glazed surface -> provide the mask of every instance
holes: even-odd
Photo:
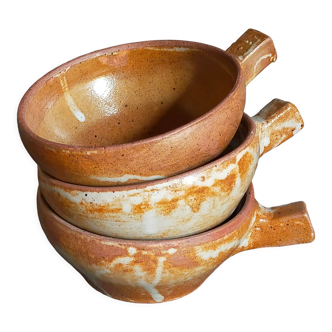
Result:
[[[90,186],[116,186],[124,184],[133,184],[171,177],[205,165],[219,156],[226,149],[238,128],[244,109],[246,93],[245,86],[277,57],[272,39],[258,31],[249,29],[226,52],[210,45],[185,41],[149,41],[117,46],[93,52],[74,59],[51,71],[36,82],[23,97],[18,109],[18,125],[21,138],[28,152],[41,169],[55,178],[68,183]]]
[[[259,157],[292,137],[303,128],[303,121],[297,109],[293,104],[275,98],[268,104],[252,119],[245,115],[231,145],[225,155],[208,164],[189,172],[173,177],[135,186],[97,187],[75,186],[56,180],[39,169],[40,189],[44,197],[53,210],[64,219],[79,227],[98,234],[122,238],[141,239],[174,238],[198,233],[222,223],[234,210],[246,191],[254,175],[258,162]]]
[[[173,240],[143,241],[118,239],[94,235],[69,224],[54,214],[40,194],[38,194],[38,211],[41,224],[48,239],[61,256],[79,272],[92,287],[106,295],[120,300],[141,303],[155,303],[173,300],[188,294],[193,291],[222,263],[231,256],[242,251],[262,247],[281,246],[312,242],[315,236],[304,202],[299,202],[273,208],[265,208],[257,203],[253,195],[252,185],[246,195],[244,203],[240,205],[233,218],[219,227],[197,235]],[[218,292],[222,294],[222,284]]]
[[[22,98],[18,112],[18,125],[21,138],[29,154],[45,172],[62,181],[81,185],[98,186],[112,186],[150,181],[176,175],[198,167],[216,158],[228,145],[235,133],[241,120],[245,102],[245,84],[240,65],[231,55],[213,46],[185,41],[148,41],[138,43],[126,44],[90,53],[72,60],[51,71],[36,82]]]
[[[39,169],[39,177],[40,189],[44,197],[53,210],[64,219],[79,227],[94,233],[121,238],[140,239],[174,238],[198,233],[220,224],[232,213],[247,190],[256,170],[259,156],[259,133],[255,128],[254,122],[249,117],[245,116],[235,137],[228,149],[228,154],[203,167],[177,177],[161,180],[138,186],[101,187],[91,187],[70,185],[52,178]]]
[[[213,52],[195,48],[162,46],[156,47],[150,46],[109,52],[61,69],[42,85],[30,101],[26,110],[26,120],[29,127],[35,134],[50,141],[69,145],[97,147],[122,144],[136,141],[159,135],[175,129],[188,123],[207,113],[223,100],[234,87],[238,73],[236,68],[227,58]]]

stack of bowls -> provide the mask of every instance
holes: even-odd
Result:
[[[30,88],[21,101],[18,113],[19,132],[26,149],[38,165],[39,188],[37,201],[40,221],[46,235],[53,246],[69,263],[73,265],[94,288],[114,298],[134,302],[160,302],[176,299],[193,291],[228,257],[240,251],[259,247],[311,242],[315,237],[304,203],[297,203],[271,209],[264,208],[255,201],[251,184],[260,156],[292,137],[304,126],[296,106],[276,98],[252,118],[243,113],[245,101],[245,86],[277,57],[272,39],[256,30],[247,30],[226,52],[217,48],[199,43],[179,41],[152,41],[123,45],[87,54],[64,64],[45,75]]]

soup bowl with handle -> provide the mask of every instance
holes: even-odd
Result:
[[[18,110],[18,124],[20,136],[29,154],[45,172],[62,181],[81,185],[98,186],[112,186],[150,181],[172,176],[198,167],[214,159],[228,146],[240,123],[245,103],[246,85],[267,66],[276,59],[276,53],[272,40],[267,36],[251,28],[226,51],[205,44],[183,41],[151,41],[127,44],[104,49],[79,57],[64,64],[51,71],[36,82],[23,97]]]
[[[150,239],[182,237],[201,232],[214,227],[229,217],[239,203],[248,188],[256,170],[260,156],[292,137],[303,127],[303,121],[296,107],[291,103],[276,99],[267,104],[255,117],[244,116],[238,131],[229,150],[221,157],[196,169],[168,178],[139,184],[113,187],[95,187],[70,184],[55,179],[39,169],[39,184],[42,195],[53,210],[65,220],[81,228],[101,235],[131,239]]]
[[[59,254],[81,274],[92,287],[104,294],[119,300],[140,303],[159,303],[177,299],[190,293],[199,287],[214,270],[228,258],[242,251],[263,247],[283,246],[310,242],[314,240],[314,232],[304,202],[299,202],[272,208],[266,208],[257,203],[254,197],[253,187],[251,186],[232,218],[218,227],[199,234],[177,239],[165,240],[126,240],[102,236],[87,232],[63,220],[52,211],[39,192],[38,197],[38,212],[41,225],[49,241]],[[217,293],[222,291],[222,282],[219,289],[215,289]]]

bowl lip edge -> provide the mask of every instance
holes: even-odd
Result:
[[[128,43],[110,47],[95,51],[79,56],[60,65],[50,71],[36,81],[24,94],[18,106],[17,119],[19,130],[24,132],[31,141],[35,141],[36,145],[52,147],[54,149],[85,152],[96,151],[119,150],[128,148],[128,146],[133,147],[160,141],[160,140],[174,136],[181,132],[188,129],[214,114],[221,108],[228,103],[241,88],[242,84],[245,90],[244,76],[243,71],[239,62],[230,53],[212,45],[197,42],[177,40],[151,40],[147,41]],[[122,48],[121,50],[153,46],[154,44],[167,46],[168,43],[174,45],[174,47],[182,45],[186,46],[197,47],[202,50],[211,51],[221,54],[230,60],[235,66],[237,70],[237,77],[233,86],[229,93],[217,105],[201,116],[179,127],[161,134],[137,141],[120,144],[92,147],[94,146],[88,146],[70,145],[56,142],[43,138],[32,131],[25,120],[25,112],[30,100],[38,89],[60,71],[85,60],[91,59],[96,57],[101,56],[105,53],[111,53],[116,49]]]

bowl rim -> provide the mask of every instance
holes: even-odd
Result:
[[[178,248],[190,246],[195,246],[214,241],[219,239],[239,228],[251,212],[255,210],[255,202],[256,204],[253,185],[251,182],[247,191],[243,196],[239,204],[243,204],[239,212],[232,218],[221,223],[220,225],[206,231],[196,234],[183,237],[168,239],[146,239],[142,240],[134,239],[127,239],[104,236],[84,230],[69,223],[55,213],[50,207],[42,195],[39,186],[37,192],[37,199],[38,213],[41,224],[44,222],[40,216],[42,214],[50,216],[58,223],[72,232],[88,239],[107,245],[115,245],[132,246],[138,249],[144,250],[145,249],[152,250],[157,249],[158,251],[170,248]],[[245,201],[242,203],[242,199]]]
[[[247,130],[246,136],[242,143],[236,148],[230,152],[212,161],[194,169],[173,176],[155,180],[132,184],[111,186],[88,186],[65,182],[55,178],[47,173],[38,165],[38,178],[41,173],[41,177],[47,178],[48,182],[62,188],[84,192],[117,192],[135,190],[140,190],[150,186],[152,187],[160,184],[164,184],[175,181],[180,181],[185,178],[207,170],[219,165],[235,157],[243,150],[250,146],[255,136],[257,129],[255,121],[245,113],[244,113],[240,124],[244,124]]]
[[[167,137],[171,137],[193,126],[210,117],[226,104],[237,92],[244,80],[243,72],[240,63],[229,53],[221,49],[211,45],[197,42],[177,40],[151,40],[139,42],[128,43],[110,47],[88,53],[84,55],[75,58],[58,66],[44,75],[39,79],[26,91],[21,100],[18,107],[17,118],[19,129],[23,131],[28,137],[32,141],[41,146],[48,146],[56,149],[85,152],[96,151],[120,150],[129,147],[134,147],[159,141]],[[116,52],[147,47],[182,47],[217,53],[221,54],[230,60],[235,66],[237,70],[237,76],[234,84],[231,90],[226,97],[221,100],[217,105],[201,116],[183,125],[165,133],[132,142],[112,145],[98,146],[97,147],[89,146],[70,145],[56,142],[43,138],[32,131],[25,120],[25,111],[30,101],[37,91],[49,80],[59,73],[80,62],[111,53]]]

